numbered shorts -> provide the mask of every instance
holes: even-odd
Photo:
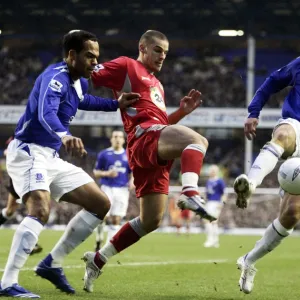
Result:
[[[147,129],[141,136],[137,138],[131,146],[127,148],[130,166],[132,170],[134,179],[134,184],[136,188],[136,196],[138,198],[151,193],[155,193],[168,194],[169,190],[169,174],[173,161],[173,160],[166,161],[162,163],[158,162],[158,142],[161,132],[166,126],[164,125],[154,125]]]
[[[107,215],[110,216],[118,216],[122,217],[126,216],[128,206],[129,198],[129,192],[128,187],[110,187],[102,184],[101,189],[108,197],[111,203],[111,207]]]
[[[209,213],[218,219],[220,215],[224,205],[222,201],[216,201],[210,200],[206,202],[206,208]]]
[[[53,200],[58,201],[65,194],[83,185],[94,181],[89,175],[80,168],[73,165],[59,158],[57,152],[50,148],[40,146],[36,144],[28,144],[15,139],[8,145],[6,165],[8,173],[12,180],[16,192],[20,197],[21,200],[26,193],[36,190],[45,190],[50,192]]]
[[[296,136],[296,149],[292,156],[293,157],[300,157],[300,122],[296,120],[291,118],[284,119],[280,118],[282,119],[279,119],[275,127],[274,128],[273,133],[280,125],[284,124],[288,124],[292,126],[295,132]],[[273,137],[273,134],[272,135]]]

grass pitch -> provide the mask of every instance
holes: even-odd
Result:
[[[285,240],[282,245],[255,265],[259,270],[256,277],[254,291],[248,296],[239,291],[238,282],[240,274],[235,265],[237,258],[252,248],[255,242],[260,237],[244,236],[221,236],[221,247],[217,249],[207,249],[203,247],[205,235],[177,236],[173,234],[162,234],[154,233],[144,238],[137,244],[110,260],[109,264],[104,268],[104,272],[95,283],[94,293],[87,293],[82,290],[82,279],[84,271],[84,264],[80,259],[83,253],[88,250],[93,250],[94,244],[94,236],[90,238],[67,257],[64,263],[64,269],[69,282],[76,290],[76,294],[71,296],[62,293],[47,281],[35,276],[32,270],[36,265],[52,248],[62,233],[45,229],[40,236],[40,243],[44,249],[42,253],[30,257],[20,275],[19,283],[31,292],[39,294],[45,300],[95,299],[108,300],[212,300],[257,299],[267,300],[282,299],[300,299],[300,290],[299,286],[300,278],[300,239],[296,237],[291,237]],[[0,262],[1,276],[7,258],[13,234],[12,230],[0,229]]]

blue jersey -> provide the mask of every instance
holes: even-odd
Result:
[[[75,81],[71,79],[66,62],[62,62],[48,66],[38,77],[30,94],[25,112],[20,119],[15,130],[15,138],[27,143],[34,143],[42,146],[49,147],[57,151],[59,150],[62,144],[61,137],[66,135],[70,135],[69,128],[70,123],[76,114],[77,109],[97,111],[116,111],[118,108],[118,100],[105,99],[87,94],[88,84],[87,79],[81,78]]]
[[[294,60],[290,63],[284,67],[272,73],[265,81],[262,85],[257,91],[253,99],[248,108],[249,118],[258,118],[261,110],[271,95],[283,89],[288,86],[292,86],[291,90],[285,99],[283,104],[282,111],[282,118],[292,118],[300,121],[300,57]]]
[[[113,150],[113,148],[108,148],[98,153],[97,160],[95,168],[97,170],[108,171],[106,170],[114,169],[118,172],[118,176],[114,178],[102,177],[99,182],[100,184],[105,185],[111,187],[124,187],[128,186],[129,178],[129,174],[132,172],[129,166],[127,157],[126,152],[124,149],[118,152]]]
[[[221,197],[223,196],[224,192],[226,186],[224,180],[220,178],[216,178],[218,179],[208,179],[207,183],[206,184],[206,192],[207,200],[210,201],[221,201]]]

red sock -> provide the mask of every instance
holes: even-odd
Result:
[[[132,227],[130,223],[128,222],[115,234],[111,241],[110,241],[118,252],[120,252],[135,243],[140,239],[140,237]]]
[[[197,144],[192,144],[187,147],[183,150],[181,157],[181,162],[182,182],[183,188],[182,193],[189,197],[199,193],[198,190],[198,181],[199,175],[201,170],[206,149],[202,146]]]

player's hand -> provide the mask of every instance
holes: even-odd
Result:
[[[192,89],[189,93],[188,95],[181,99],[180,104],[180,109],[182,110],[183,114],[188,115],[198,107],[199,107],[202,102],[201,96],[202,96],[201,92],[197,91],[199,90]]]
[[[136,93],[122,93],[118,99],[119,105],[119,107],[121,110],[126,108],[130,106],[136,102],[141,96],[140,94]]]
[[[245,136],[246,136],[248,140],[253,140],[254,137],[256,137],[256,128],[258,125],[258,119],[256,118],[247,118],[244,125],[244,130]]]
[[[82,157],[86,155],[87,153],[87,152],[84,148],[84,147],[83,143],[81,139],[73,136],[72,136],[67,135],[62,138],[62,142],[64,146],[67,153],[72,156]]]
[[[118,176],[118,172],[114,169],[109,169],[111,170],[108,170],[105,177],[114,178],[116,178]]]

